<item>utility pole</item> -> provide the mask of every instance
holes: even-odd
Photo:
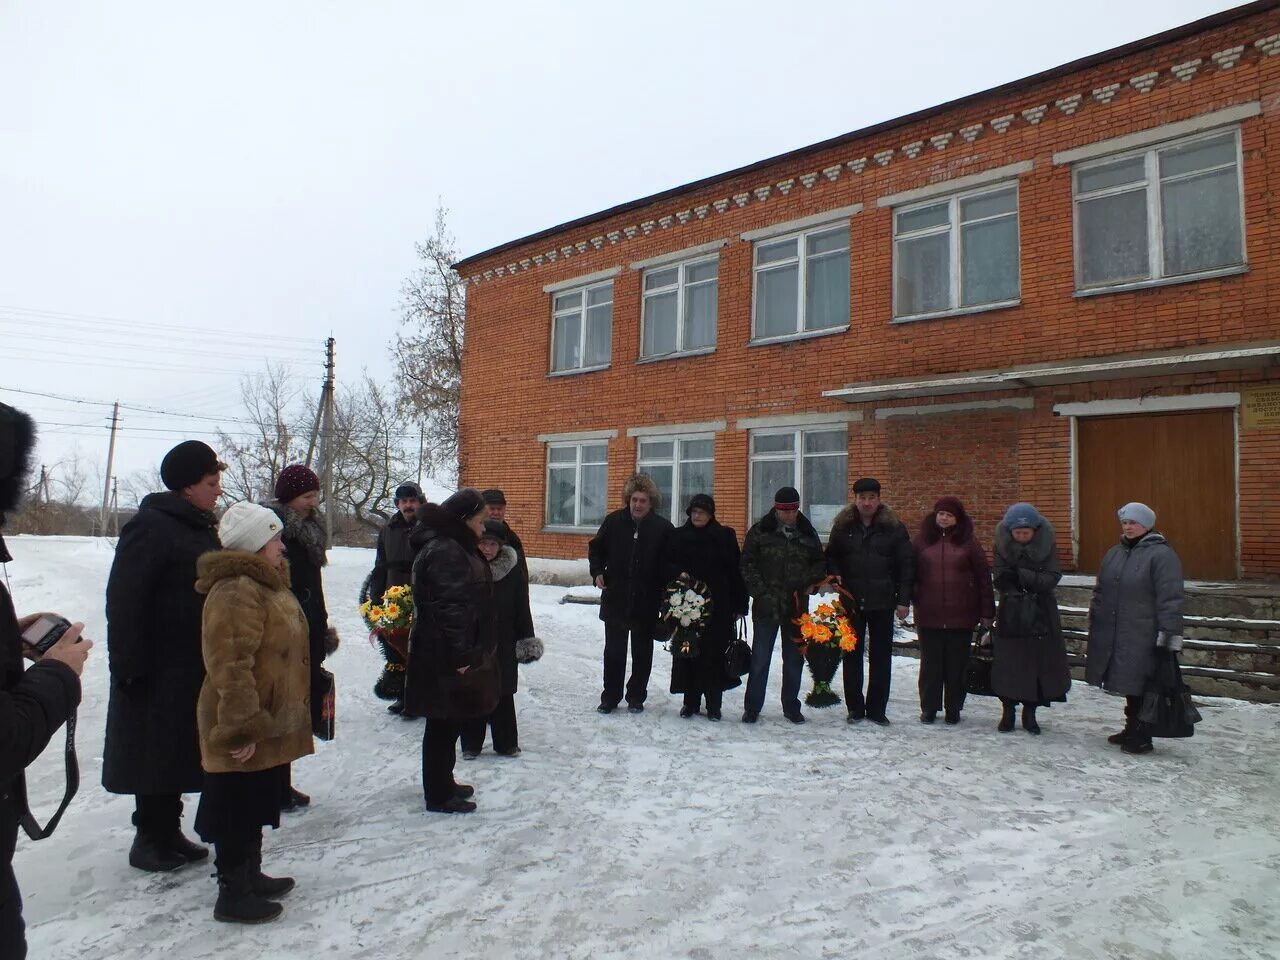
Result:
[[[423,466],[425,446],[425,423],[420,420],[420,436],[417,477],[417,483],[420,490],[422,486],[423,476]]]
[[[111,479],[111,502],[110,506],[112,515],[112,535],[118,537],[119,533],[118,487],[118,478],[113,476]]]
[[[322,428],[322,461],[323,465],[322,484],[326,508],[325,511],[326,541],[332,543],[333,501],[334,424],[335,364],[335,338],[329,337],[326,341],[325,381],[322,390],[320,411]]]
[[[119,404],[117,400],[113,405],[108,456],[105,474],[103,497],[99,520],[99,528],[105,536],[106,524],[106,518],[108,510],[113,477],[112,473],[119,417],[118,418]]]

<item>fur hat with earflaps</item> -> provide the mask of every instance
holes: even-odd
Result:
[[[31,464],[31,456],[35,448],[36,430],[34,422],[30,416],[6,404],[0,403],[0,526],[3,526],[3,515],[18,508]]]
[[[636,473],[629,477],[625,483],[622,492],[622,501],[624,505],[629,505],[631,496],[638,491],[647,494],[653,508],[659,507],[661,502],[661,494],[657,485],[648,473]]]

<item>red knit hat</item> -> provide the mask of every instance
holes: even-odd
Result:
[[[285,504],[306,493],[320,490],[321,485],[317,474],[307,466],[300,464],[294,464],[283,469],[275,484],[274,490],[276,498],[280,503]]]

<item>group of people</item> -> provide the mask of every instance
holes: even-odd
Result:
[[[847,722],[887,726],[895,624],[913,612],[920,654],[919,686],[920,723],[960,724],[967,691],[967,671],[975,643],[991,663],[991,687],[1003,704],[998,731],[1014,730],[1020,705],[1022,728],[1034,736],[1041,733],[1036,710],[1065,700],[1072,682],[1055,589],[1062,575],[1053,526],[1029,502],[1010,505],[994,532],[994,571],[963,502],[953,496],[940,497],[913,536],[881,497],[881,484],[872,477],[855,481],[852,502],[835,517],[826,545],[802,511],[798,490],[788,485],[776,491],[772,508],[749,529],[740,552],[734,530],[716,522],[714,499],[697,493],[686,506],[686,522],[677,528],[658,513],[659,491],[650,477],[636,473],[622,488],[623,507],[607,515],[589,546],[590,575],[602,592],[600,614],[605,629],[603,685],[598,711],[609,715],[625,701],[631,714],[644,711],[663,588],[671,581],[703,581],[713,603],[697,658],[673,662],[671,692],[684,695],[682,718],[698,714],[704,697],[708,719],[721,720],[723,691],[741,684],[724,666],[737,618],[751,614],[753,646],[741,722],[756,723],[763,709],[773,652],[782,636],[782,714],[794,724],[805,723],[799,697],[805,659],[796,624],[816,590],[840,589],[859,644],[841,659]],[[1151,752],[1151,739],[1137,720],[1143,693],[1159,650],[1181,649],[1183,579],[1177,554],[1155,527],[1155,511],[1136,501],[1118,509],[1122,539],[1105,555],[1090,607],[1086,681],[1126,697],[1125,728],[1107,739],[1129,753]],[[633,669],[626,678],[628,639]]]
[[[275,919],[294,880],[263,873],[262,830],[311,799],[293,785],[291,765],[314,751],[314,736],[332,722],[333,678],[322,666],[339,641],[328,620],[322,577],[328,547],[316,473],[299,464],[281,470],[270,503],[235,502],[218,518],[223,464],[207,444],[187,440],[166,453],[160,471],[166,490],[146,496],[120,536],[106,591],[109,697],[102,781],[107,791],[134,797],[132,867],[165,872],[208,858],[209,851],[181,831],[182,794],[200,793],[194,831],[215,850],[218,920],[251,924]],[[795,623],[815,589],[835,584],[846,596],[859,646],[842,659],[848,721],[887,725],[894,627],[913,607],[920,644],[920,721],[959,723],[965,696],[965,670],[975,629],[991,628],[992,684],[1004,705],[999,730],[1013,730],[1019,703],[1025,730],[1039,734],[1036,709],[1065,699],[1071,680],[1054,591],[1061,574],[1052,526],[1028,503],[1012,505],[995,531],[993,572],[962,502],[941,497],[913,537],[884,502],[876,479],[860,479],[824,545],[791,486],[781,488],[739,548],[735,530],[718,522],[710,494],[692,496],[679,529],[659,514],[660,493],[650,477],[636,473],[623,488],[623,506],[605,518],[587,551],[606,632],[600,713],[644,711],[662,591],[667,582],[702,583],[714,603],[698,655],[673,664],[671,691],[684,697],[680,716],[721,720],[724,691],[742,682],[724,668],[739,619],[751,613],[753,646],[741,721],[754,724],[763,710],[773,650],[782,636],[782,715],[799,725],[803,658]],[[465,488],[434,505],[414,483],[395,490],[396,512],[379,534],[369,592],[379,600],[392,587],[411,587],[416,611],[407,643],[383,643],[387,664],[377,690],[403,716],[425,718],[421,775],[427,811],[464,814],[476,809],[475,790],[454,777],[459,741],[464,759],[479,756],[489,731],[495,755],[520,754],[514,700],[519,664],[542,656],[530,613],[528,562],[520,539],[506,522],[503,491]],[[1182,581],[1180,563],[1145,504],[1129,503],[1119,510],[1122,537],[1103,562],[1091,604],[1087,680],[1126,697],[1125,728],[1108,739],[1133,754],[1152,750],[1137,713],[1159,650],[1180,648]],[[0,582],[0,853],[0,956],[25,957],[21,901],[11,867],[18,822],[27,819],[23,771],[76,709],[83,666],[92,644],[75,624],[41,654],[24,635],[50,613],[19,616]],[[20,503],[36,438],[31,418],[0,403],[0,521]]]

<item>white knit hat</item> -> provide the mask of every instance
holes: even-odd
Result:
[[[283,531],[283,524],[277,515],[269,508],[247,501],[233,503],[225,512],[219,522],[218,535],[224,548],[255,553]]]

